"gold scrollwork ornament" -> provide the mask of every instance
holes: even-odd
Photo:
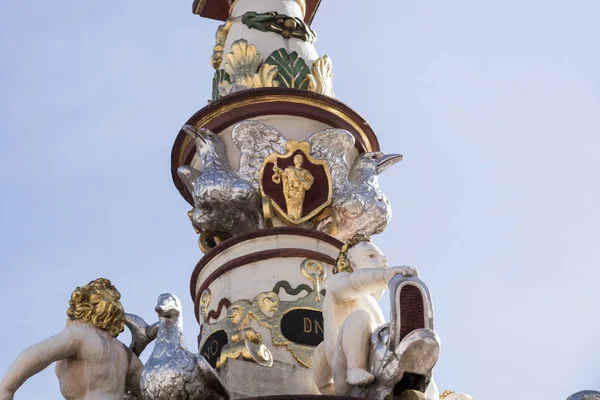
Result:
[[[325,270],[321,263],[317,261],[308,259],[304,261],[301,265],[301,271],[305,277],[309,279],[313,284],[313,292],[315,296],[315,302],[321,302],[320,283],[326,279],[327,275]]]
[[[224,346],[216,366],[219,370],[223,366],[227,359],[237,359],[241,357],[245,360],[255,362],[260,365],[266,367],[272,367],[273,363],[273,358],[272,354],[265,345],[261,343],[262,339],[261,335],[251,328],[245,328],[231,335],[231,343]]]
[[[272,345],[286,347],[291,353],[300,365],[310,368],[312,364],[313,346],[294,343],[283,335],[281,324],[282,318],[291,311],[298,310],[307,310],[321,312],[322,302],[320,291],[320,283],[326,280],[326,272],[322,264],[318,261],[309,259],[300,264],[300,273],[312,282],[313,291],[303,297],[290,301],[282,301],[277,293],[272,291],[259,293],[252,301],[246,300],[238,300],[232,303],[227,312],[227,317],[211,324],[207,323],[203,324],[202,333],[202,338],[209,338],[215,331],[224,330],[228,335],[230,344],[225,346],[216,367],[220,369],[228,358],[237,358],[241,357],[249,361],[253,361],[261,365],[267,366],[272,358],[270,351],[262,343],[262,336],[248,325],[254,320],[260,326],[271,331]]]
[[[198,243],[199,247],[204,254],[206,254],[224,240],[232,236],[225,233],[221,233],[217,234],[207,230],[203,230],[199,236]]]
[[[213,48],[213,53],[211,57],[211,64],[215,70],[219,69],[223,60],[223,55],[225,47],[226,40],[229,32],[233,24],[240,21],[240,18],[229,18],[226,22],[218,27],[215,37],[215,45]]]

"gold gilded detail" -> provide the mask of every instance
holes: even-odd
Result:
[[[273,356],[266,346],[261,343],[262,339],[261,335],[252,328],[244,328],[231,335],[231,343],[224,346],[220,356],[215,366],[219,369],[224,365],[227,359],[236,359],[241,357],[248,361],[253,361],[265,367],[272,367],[273,363]]]
[[[296,0],[296,2],[299,6],[301,10],[303,19],[306,15],[306,1],[304,0]]]
[[[198,244],[201,251],[206,254],[224,240],[232,236],[224,233],[215,233],[207,230],[203,230],[200,234],[198,241]]]
[[[222,97],[230,93],[234,84],[245,86],[250,88],[269,87],[275,87],[279,85],[275,79],[277,75],[277,67],[267,64],[262,64],[262,57],[254,45],[249,45],[246,40],[241,39],[234,42],[231,47],[231,52],[225,55],[225,61],[224,70],[231,77],[231,82],[223,81],[219,86]]]
[[[230,6],[229,11],[229,16],[232,17],[232,14],[234,9],[239,1],[240,0],[228,0]]]
[[[260,309],[263,313],[267,315],[271,313],[275,313],[277,311],[279,304],[279,298],[277,293],[271,292],[265,292],[258,294],[255,300]]]
[[[313,292],[315,296],[315,302],[319,303],[321,299],[320,294],[320,283],[324,281],[326,277],[326,272],[322,264],[317,261],[313,260],[305,260],[301,266],[301,270],[304,276],[310,280],[313,284],[314,290]]]
[[[249,45],[247,41],[242,39],[233,43],[231,47],[231,52],[225,56],[225,71],[232,77],[236,77],[236,83],[243,84],[250,87],[255,78],[256,73],[262,63],[262,57],[258,52],[254,45]]]
[[[351,238],[341,247],[340,252],[336,261],[336,265],[333,271],[334,274],[341,272],[353,272],[350,262],[348,258],[348,250],[353,246],[361,242],[370,242],[370,238],[362,234],[356,234]]]
[[[272,154],[266,157],[259,172],[259,179],[261,194],[263,197],[268,195],[265,190],[264,181],[265,169],[268,164],[273,164],[273,169],[272,182],[281,186],[285,201],[286,211],[271,199],[271,205],[276,211],[279,216],[287,223],[296,224],[300,224],[307,221],[316,216],[325,208],[331,204],[332,192],[331,174],[327,163],[323,160],[316,160],[309,155],[310,149],[310,145],[306,142],[299,142],[295,140],[289,140],[286,145],[288,151],[285,155],[277,154]],[[322,185],[327,184],[327,188],[328,192],[326,201],[305,215],[303,215],[304,211],[304,202],[307,191],[311,188],[314,182],[314,178],[310,172],[301,166],[306,161],[312,164],[321,166],[325,172],[327,182],[318,182]],[[293,156],[294,165],[284,169],[278,168],[278,160],[285,159]]]
[[[211,57],[211,64],[215,70],[219,69],[223,59],[224,48],[227,37],[230,29],[233,24],[241,20],[238,18],[229,18],[224,24],[220,25],[216,32],[215,45],[213,48],[213,53]]]
[[[199,303],[201,312],[202,312],[204,323],[208,322],[208,310],[212,297],[210,289],[206,289],[202,294]]]
[[[273,227],[272,211],[270,203],[270,200],[268,196],[263,196],[262,198],[263,214],[265,223],[265,227],[269,228]]]
[[[275,160],[273,168],[274,174],[272,177],[272,181],[277,184],[282,184],[288,215],[292,220],[298,220],[302,218],[303,205],[305,194],[311,187],[314,182],[314,178],[310,172],[302,167],[304,160],[302,155],[298,154],[294,156],[294,166],[287,167],[284,171],[277,166],[277,161]]]
[[[442,400],[446,398],[448,396],[453,393],[455,393],[455,392],[448,390],[444,391],[440,396],[440,400]]]
[[[313,346],[299,344],[292,342],[283,335],[281,325],[282,317],[293,310],[309,310],[321,312],[322,302],[320,283],[326,279],[327,275],[324,266],[317,261],[307,259],[300,265],[300,272],[312,282],[313,291],[301,298],[291,301],[282,301],[277,293],[272,291],[259,293],[252,301],[243,299],[233,302],[227,311],[227,317],[212,324],[205,322],[202,327],[202,338],[208,338],[216,331],[223,330],[227,333],[230,344],[225,346],[216,367],[220,369],[228,358],[242,358],[266,366],[272,358],[270,351],[263,345],[261,335],[248,326],[253,320],[260,326],[270,330],[272,339],[272,345],[286,347],[301,365],[310,368],[312,363]],[[306,330],[308,326],[316,331],[322,331],[322,326],[316,321],[303,321]]]
[[[187,212],[188,217],[192,223],[192,225],[197,235],[201,233],[201,230],[197,228],[195,224],[193,223],[193,219],[194,209],[191,210]]]
[[[316,60],[313,64],[311,73],[306,76],[309,82],[309,90],[332,97],[335,97],[332,80],[333,79],[332,62],[329,56],[325,55]]]
[[[331,222],[329,225],[329,235],[336,236],[338,232],[339,222],[339,215],[330,207],[326,207],[320,214],[313,218],[313,222],[319,222],[323,221],[328,218],[330,218]]]
[[[194,2],[194,6],[193,13],[199,15],[200,15],[208,0],[198,0]]]
[[[110,280],[103,278],[99,278],[81,287],[77,287],[72,293],[67,312],[68,317],[72,320],[80,320],[108,333],[115,338],[124,330],[124,309],[120,300],[121,296],[119,292],[112,284]]]

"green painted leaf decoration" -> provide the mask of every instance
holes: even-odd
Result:
[[[296,51],[289,53],[283,48],[282,48],[272,53],[265,61],[266,64],[275,65],[278,69],[278,75],[276,79],[279,83],[279,87],[285,87],[303,89],[308,89],[309,85],[309,80],[306,78],[310,71],[304,60],[300,57]]]
[[[224,81],[230,82],[231,80],[230,75],[226,73],[224,69],[220,69],[215,72],[213,79],[212,92],[212,100],[218,100],[221,96],[219,90],[219,85]]]
[[[242,15],[241,22],[247,26],[251,29],[257,29],[263,32],[267,32],[270,24],[274,19],[277,14],[276,12],[267,13],[259,14],[253,11],[249,11]]]

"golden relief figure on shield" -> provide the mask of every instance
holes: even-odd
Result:
[[[259,179],[261,193],[268,206],[273,208],[285,223],[300,224],[316,216],[325,208],[331,204],[332,188],[330,171],[325,161],[313,159],[310,155],[310,145],[306,142],[298,142],[290,139],[287,144],[288,153],[284,155],[278,154],[272,154],[266,158],[260,171]]]
[[[274,173],[271,180],[276,184],[282,183],[283,187],[283,191],[287,208],[287,212],[291,219],[298,220],[302,218],[303,205],[305,194],[310,189],[314,182],[314,178],[310,172],[302,167],[304,159],[302,155],[298,154],[294,156],[294,166],[286,167],[284,171],[277,166],[277,161],[275,160],[273,168]]]

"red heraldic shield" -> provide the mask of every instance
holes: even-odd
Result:
[[[270,204],[284,221],[289,224],[301,224],[316,216],[325,208],[331,204],[332,194],[332,185],[330,171],[325,161],[315,159],[309,155],[310,148],[308,143],[291,140],[287,143],[288,152],[284,155],[272,154],[266,158],[260,171],[260,188],[263,198],[268,198]],[[270,217],[265,215],[266,220]]]

